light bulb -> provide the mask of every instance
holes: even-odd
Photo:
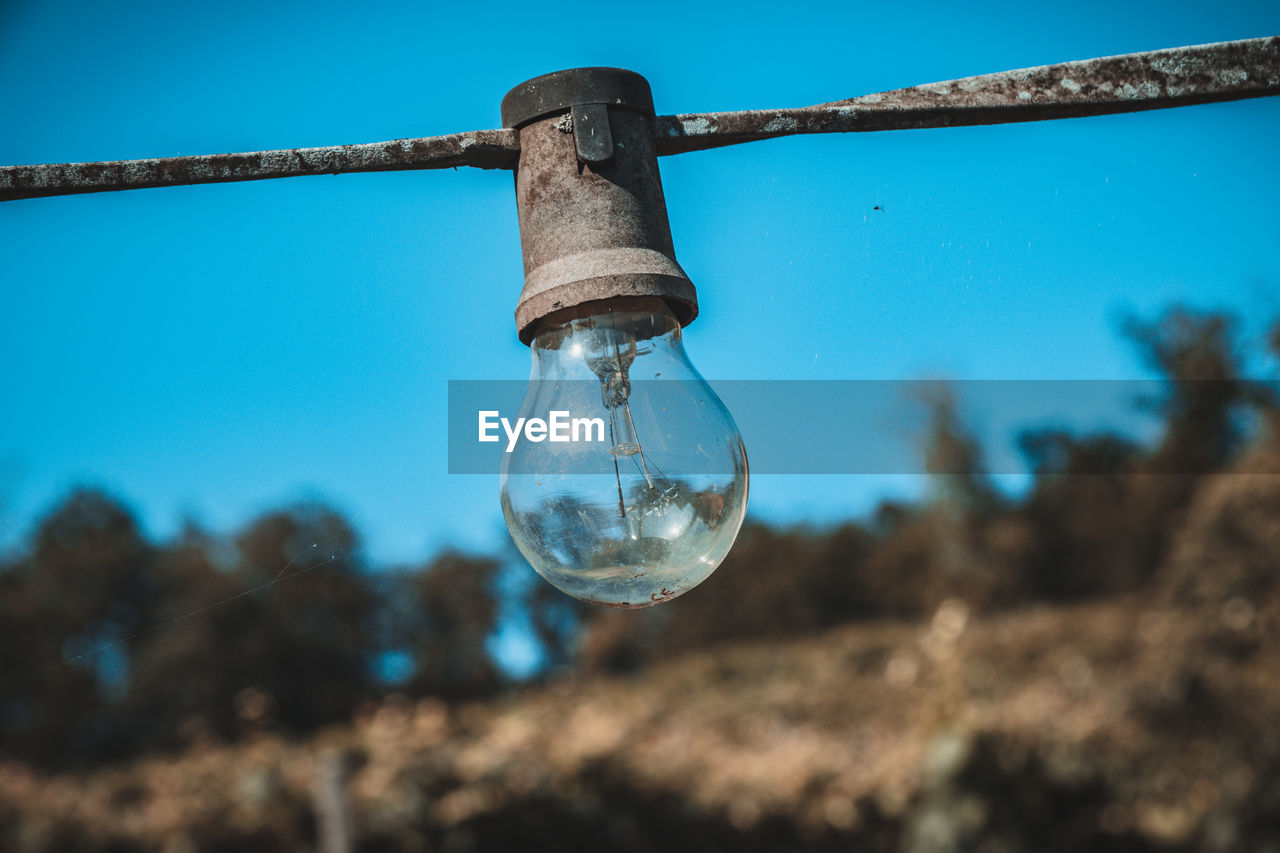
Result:
[[[748,496],[748,465],[742,441],[732,417],[684,352],[681,326],[662,298],[648,297],[596,303],[542,323],[532,343],[533,371],[519,416],[544,419],[552,412],[569,413],[587,428],[581,437],[601,439],[566,443],[521,441],[503,459],[501,500],[506,523],[519,550],[541,576],[562,591],[586,602],[633,609],[669,600],[696,586],[713,572],[727,554],[743,522]]]

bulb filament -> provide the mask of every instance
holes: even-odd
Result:
[[[627,457],[633,458],[650,491],[656,492],[655,474],[650,471],[651,465],[660,482],[666,482],[659,467],[647,459],[637,432],[629,403],[631,389],[628,370],[636,355],[636,343],[633,337],[625,335],[625,348],[620,345],[619,338],[624,336],[615,332],[608,345],[612,350],[611,355],[596,360],[592,366],[600,380],[602,401],[609,413],[610,439],[617,486],[619,515],[623,518],[627,518],[626,503],[621,480],[620,460]],[[659,505],[665,505],[674,494],[674,486],[663,490]]]

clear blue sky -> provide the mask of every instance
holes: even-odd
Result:
[[[263,510],[303,497],[323,497],[351,515],[377,561],[422,559],[444,543],[490,548],[501,540],[496,478],[446,475],[445,406],[447,379],[526,377],[529,354],[515,339],[512,314],[522,279],[510,173],[464,170],[323,177],[35,200],[0,206],[0,543],[12,544],[73,483],[100,483],[129,500],[153,535],[169,535],[186,515],[225,531]],[[1106,378],[1144,375],[1116,328],[1125,312],[1150,316],[1173,301],[1235,309],[1251,335],[1280,313],[1280,98],[1142,114],[1026,125],[788,139],[663,159],[663,175],[678,256],[699,287],[702,315],[686,336],[689,353],[708,378]],[[1280,33],[1280,3],[1253,3],[897,4],[659,3],[550,6],[530,3],[72,3],[0,2],[0,164],[81,161],[352,143],[496,127],[501,94],[527,77],[565,67],[618,64],[647,75],[660,113],[804,105],[936,80],[1093,56]],[[752,484],[752,511],[772,520],[825,522],[863,510],[880,495],[917,488],[913,477],[762,477]]]

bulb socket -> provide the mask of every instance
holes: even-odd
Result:
[[[569,309],[591,311],[591,304],[632,297],[658,297],[664,299],[683,327],[697,316],[696,289],[676,260],[650,129],[654,110],[648,85],[642,76],[621,69],[589,68],[557,72],[527,81],[509,92],[502,103],[503,124],[520,130],[521,155],[514,175],[526,282],[515,311],[519,339],[529,345],[542,318]]]

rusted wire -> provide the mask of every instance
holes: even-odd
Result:
[[[803,108],[662,116],[655,119],[655,147],[661,156],[797,134],[873,131],[1023,122],[1149,110],[1280,94],[1280,36],[1123,55],[1010,71],[924,85]]]
[[[519,152],[518,133],[513,130],[485,130],[435,137],[406,139],[366,144],[140,160],[0,167],[0,201],[56,195],[195,184],[256,180],[310,175],[445,168],[461,166],[513,169]]]
[[[1268,37],[1100,58],[1004,72],[918,86],[803,108],[658,116],[653,121],[654,144],[661,156],[798,134],[854,132],[1021,122],[1157,109],[1280,94],[1280,37]],[[471,166],[492,169],[514,169],[519,153],[519,136],[515,130],[485,130],[435,137],[355,145],[160,159],[0,167],[0,201],[77,193],[326,174]]]

